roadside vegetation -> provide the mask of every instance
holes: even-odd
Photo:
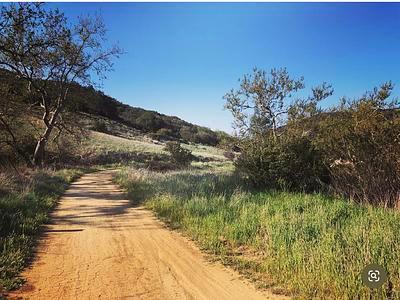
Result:
[[[175,171],[158,173],[147,170],[124,169],[115,180],[126,188],[134,203],[143,203],[174,228],[178,228],[198,242],[200,246],[254,279],[262,286],[271,287],[277,292],[307,298],[330,299],[353,299],[357,298],[400,299],[399,244],[400,215],[397,210],[400,199],[400,115],[398,99],[391,99],[392,83],[388,82],[356,99],[343,98],[340,105],[324,111],[319,106],[320,102],[334,93],[332,87],[327,82],[313,88],[309,97],[303,98],[294,95],[305,87],[302,79],[292,79],[286,69],[274,69],[269,72],[255,69],[253,74],[244,76],[238,89],[225,94],[226,107],[234,116],[238,135],[237,144],[228,146],[223,154],[227,161],[233,161],[234,171],[217,167],[212,170],[204,168]],[[361,270],[370,263],[380,264],[388,271],[389,279],[380,290],[372,290],[362,284]],[[236,147],[241,151],[238,155],[230,151]]]
[[[398,99],[391,96],[394,86],[390,81],[355,99],[341,98],[338,106],[324,110],[320,108],[320,102],[333,94],[333,88],[326,82],[311,89],[311,96],[301,97],[297,93],[305,88],[303,78],[292,78],[286,69],[273,69],[269,72],[256,69],[252,74],[244,76],[237,90],[233,90],[225,95],[227,109],[232,112],[240,139],[242,152],[236,163],[236,169],[255,186],[296,191],[322,192],[331,193],[359,203],[369,203],[386,207],[397,207],[400,198],[400,104]]]
[[[23,269],[34,255],[34,247],[41,230],[41,226],[49,221],[49,214],[57,204],[58,198],[62,195],[68,184],[88,170],[80,169],[72,169],[55,171],[47,169],[37,170],[39,171],[28,170],[23,174],[8,175],[4,173],[0,173],[0,296],[2,291],[8,290],[19,286],[24,280],[18,276]]]
[[[129,196],[135,204],[141,203],[153,211],[173,228],[177,228],[196,241],[204,249],[215,255],[225,264],[230,265],[257,282],[258,286],[271,288],[275,292],[309,298],[328,299],[362,299],[372,297],[377,299],[398,298],[400,286],[400,238],[398,234],[400,227],[400,216],[397,211],[390,211],[368,205],[363,206],[341,199],[319,194],[312,194],[278,191],[258,191],[245,184],[241,178],[222,168],[217,171],[174,171],[167,173],[160,173],[134,169],[122,170],[116,178],[117,182],[127,189]],[[380,264],[386,268],[389,274],[389,281],[379,290],[372,290],[362,284],[360,272],[367,265],[373,262]]]

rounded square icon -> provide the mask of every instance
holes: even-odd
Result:
[[[374,289],[379,288],[387,281],[387,273],[385,269],[381,266],[373,263],[366,266],[363,270],[361,274],[362,280],[364,284],[365,285],[370,288]]]

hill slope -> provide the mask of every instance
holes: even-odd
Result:
[[[83,113],[82,118],[90,124],[99,127],[99,132],[106,127],[101,123],[109,123],[108,127],[119,128],[123,128],[126,133],[128,130],[130,135],[143,134],[149,134],[153,139],[178,140],[209,145],[217,145],[222,135],[228,136],[222,132],[214,132],[208,128],[192,124],[181,119],[175,116],[169,116],[153,111],[147,110],[137,107],[132,107],[117,100],[90,86],[86,87],[77,84],[73,84],[69,89],[68,100],[66,103],[66,110],[78,113]],[[33,102],[32,97],[25,95],[26,89],[22,80],[18,79],[12,72],[0,69],[0,84],[2,89],[8,90],[12,89],[15,92],[22,95],[21,98],[33,107]],[[97,124],[93,124],[93,120],[94,122],[98,117]]]
[[[216,145],[220,138],[218,134],[208,128],[192,124],[174,116],[168,116],[157,112],[129,106],[91,87],[83,87],[77,84],[70,89],[69,100],[69,109],[75,111],[97,116],[104,117],[129,127],[142,133],[149,134],[156,139],[180,139],[184,141],[209,145]],[[97,126],[105,126],[98,123]]]

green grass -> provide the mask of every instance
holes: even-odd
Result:
[[[182,144],[183,147],[191,151],[193,155],[200,157],[206,158],[210,158],[216,160],[222,161],[226,161],[227,159],[223,156],[224,150],[216,147],[209,146],[197,144]]]
[[[35,172],[22,180],[0,197],[0,299],[2,290],[5,291],[18,287],[24,280],[18,276],[31,258],[41,225],[48,221],[48,215],[55,206],[59,197],[64,191],[69,183],[85,172],[83,169],[67,169],[69,170],[50,171],[46,170]],[[6,185],[11,186],[10,182],[2,181],[0,185],[3,185],[3,189],[7,191]]]
[[[107,151],[116,151],[133,152],[156,153],[163,153],[163,146],[159,145],[143,140],[137,140],[124,138],[93,131],[90,133],[88,141],[86,143],[86,147],[90,150],[92,150],[96,153],[101,153]]]
[[[137,136],[134,140],[93,131],[90,134],[88,139],[85,144],[86,149],[95,153],[102,153],[111,151],[124,152],[150,153],[155,154],[167,154],[167,152],[163,150],[165,144],[160,142],[156,144],[147,139],[142,136]],[[193,144],[190,145],[186,144],[182,144],[183,147],[192,151],[192,154],[198,157],[208,158],[221,161],[226,161],[227,159],[223,155],[223,150],[215,147]]]
[[[216,173],[186,171],[163,174],[125,169],[116,177],[116,181],[126,188],[133,201],[142,202],[174,228],[178,228],[198,242],[200,246],[254,279],[261,285],[271,287],[302,298],[333,299],[400,299],[400,214],[394,211],[368,206],[360,206],[346,201],[317,194],[310,195],[298,193],[278,192],[262,192],[252,191],[236,177],[227,173]],[[381,290],[371,290],[362,284],[360,274],[363,267],[373,262],[383,265],[388,270],[390,283],[386,283]]]
[[[85,158],[93,164],[114,167],[130,166],[142,168],[159,165],[163,169],[172,169],[177,168],[173,165],[169,164],[169,153],[164,151],[165,143],[157,142],[157,144],[142,136],[138,136],[133,139],[129,139],[98,132],[91,132],[88,138],[82,146],[81,150]],[[224,171],[234,171],[233,163],[223,156],[223,150],[215,147],[193,144],[180,144],[185,148],[191,151],[193,155],[198,158],[191,165],[191,169],[204,170],[213,170],[217,172]]]

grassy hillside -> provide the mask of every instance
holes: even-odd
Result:
[[[210,145],[216,145],[219,141],[219,135],[208,128],[192,124],[174,116],[168,116],[160,113],[126,105],[107,95],[90,87],[83,87],[79,85],[73,85],[70,91],[69,98],[69,109],[75,111],[86,113],[93,115],[107,118],[111,120],[125,125],[132,129],[138,130],[143,133],[151,134],[154,138],[175,139],[181,139],[187,142],[199,143]]]
[[[99,132],[91,131],[81,147],[80,151],[82,151],[85,161],[97,164],[112,164],[137,166],[146,167],[150,165],[157,167],[157,164],[162,164],[169,161],[169,154],[164,150],[166,143],[154,140],[141,136],[137,136],[133,138],[127,138]],[[221,167],[233,170],[233,163],[226,158],[223,154],[223,150],[215,147],[198,144],[188,144],[182,143],[182,147],[189,150],[193,154],[195,159],[191,165],[192,168],[201,169],[217,169]]]
[[[85,87],[78,84],[72,84],[69,88],[68,95],[62,115],[65,125],[76,125],[118,136],[132,138],[139,135],[144,135],[157,140],[176,140],[186,143],[195,143],[214,146],[220,142],[222,137],[229,137],[225,132],[215,132],[208,128],[192,124],[174,116],[169,116],[153,111],[127,105],[91,87]],[[27,93],[28,89],[25,82],[18,78],[11,72],[0,69],[0,91],[9,97],[14,97],[9,101],[14,105],[10,106],[5,103],[0,104],[0,113],[9,116],[14,119],[14,124],[9,125],[18,142],[22,151],[32,152],[38,136],[43,130],[43,125],[39,120],[42,116],[39,110],[37,95]],[[10,135],[6,127],[0,124],[0,158],[4,140],[11,140]],[[49,94],[53,90],[49,85]]]
[[[176,141],[186,144],[199,144],[207,146],[214,146],[232,137],[223,132],[215,132],[207,128],[192,124],[177,117],[164,115],[157,112],[129,106],[91,87],[85,87],[78,84],[72,84],[69,89],[67,101],[61,115],[62,121],[52,132],[48,139],[46,158],[46,163],[50,165],[83,164],[93,163],[93,161],[84,161],[84,157],[91,156],[91,153],[84,153],[81,144],[89,130],[131,140],[136,140],[138,145],[143,140],[154,144],[158,141],[158,148],[162,148],[165,141]],[[27,92],[28,88],[25,82],[17,78],[12,72],[0,70],[0,92],[10,98],[9,103],[3,101],[0,105],[0,114],[3,118],[0,127],[0,168],[5,166],[12,167],[21,163],[30,165],[37,142],[44,131],[45,127],[43,123],[37,95]],[[147,153],[146,147],[136,147],[133,151]],[[94,140],[90,139],[88,143],[83,141],[85,145],[89,144]],[[113,147],[109,151],[118,150]],[[49,88],[51,92],[51,84]]]

